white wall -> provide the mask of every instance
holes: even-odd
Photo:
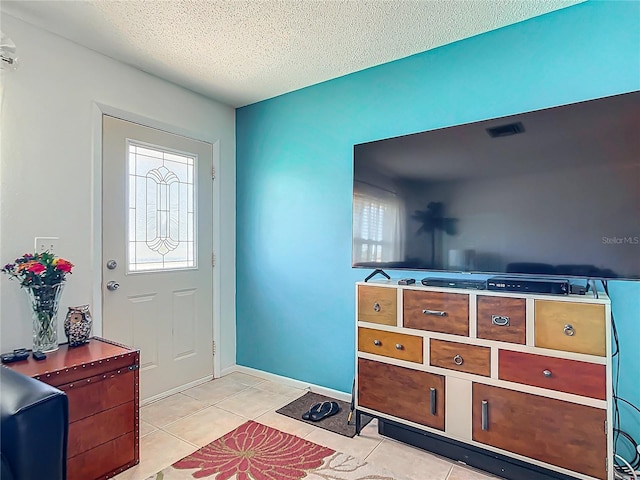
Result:
[[[218,349],[222,370],[235,364],[235,113],[234,109],[147,74],[35,27],[3,12],[0,28],[16,43],[20,64],[15,72],[2,71],[0,95],[0,263],[4,264],[33,249],[34,236],[60,237],[59,255],[72,261],[76,266],[68,280],[62,297],[59,318],[59,339],[65,339],[61,321],[69,305],[92,303],[95,292],[99,292],[99,241],[93,233],[100,220],[94,210],[95,200],[100,198],[94,137],[99,130],[96,120],[97,103],[131,114],[131,118],[148,119],[151,126],[173,125],[176,132],[214,143],[219,141],[220,157],[218,176],[220,192],[220,221],[219,244],[215,246],[220,276],[220,335]],[[0,275],[0,350],[4,352],[20,346],[31,347],[31,322],[25,295],[16,283]],[[98,319],[94,333],[100,334],[99,312],[93,312]]]

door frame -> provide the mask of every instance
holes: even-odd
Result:
[[[93,335],[102,335],[102,265],[103,261],[102,256],[102,137],[103,133],[102,122],[103,115],[111,116],[169,133],[212,144],[213,164],[214,172],[220,172],[220,140],[208,139],[193,131],[97,102],[92,102],[92,163],[91,224],[92,246],[92,299]],[[213,324],[213,340],[216,346],[216,351],[213,357],[213,378],[221,377],[220,335],[221,337],[220,269],[217,262],[213,270],[213,316],[211,320]],[[213,203],[212,207],[213,217],[213,254],[219,260],[220,240],[220,182],[217,178],[213,183]]]

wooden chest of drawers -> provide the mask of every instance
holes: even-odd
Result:
[[[12,368],[58,388],[67,394],[69,401],[69,429],[67,463],[67,480],[96,480],[110,478],[139,462],[139,351],[99,338],[93,338],[86,344],[72,349],[63,343],[58,351],[49,353],[44,361],[36,362],[33,358],[12,364]]]
[[[357,283],[356,425],[361,412],[444,438],[443,443],[454,441],[487,451],[488,459],[499,453],[507,463],[518,461],[531,467],[529,478],[567,478],[613,480],[613,454],[610,338],[610,300],[605,296],[559,296],[429,287],[418,285],[401,286],[392,281],[377,281],[373,284]],[[498,470],[491,473],[518,480],[523,477]],[[469,463],[467,455],[455,458]]]

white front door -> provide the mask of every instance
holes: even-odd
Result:
[[[140,349],[140,396],[143,401],[213,376],[213,182],[212,178],[213,148],[210,144],[103,115],[102,168],[102,245],[103,337]]]

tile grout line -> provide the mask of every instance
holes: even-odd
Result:
[[[451,465],[449,471],[446,476],[444,480],[449,480],[451,476],[452,472],[453,474],[454,465]]]
[[[234,394],[232,394],[222,399],[215,403],[208,403],[205,401],[190,396],[183,392],[179,392],[173,395],[183,395],[189,397],[189,398],[206,404],[206,406],[202,407],[173,421],[161,426],[156,425],[144,419],[140,419],[151,425],[157,429],[163,429],[173,424],[186,418],[190,417],[211,407],[215,407],[226,412],[251,420],[250,418],[244,416],[217,406],[217,404],[223,402],[240,394],[253,387],[246,386],[245,384],[246,388]],[[170,396],[165,398],[171,398]],[[151,405],[156,402],[153,402]]]

